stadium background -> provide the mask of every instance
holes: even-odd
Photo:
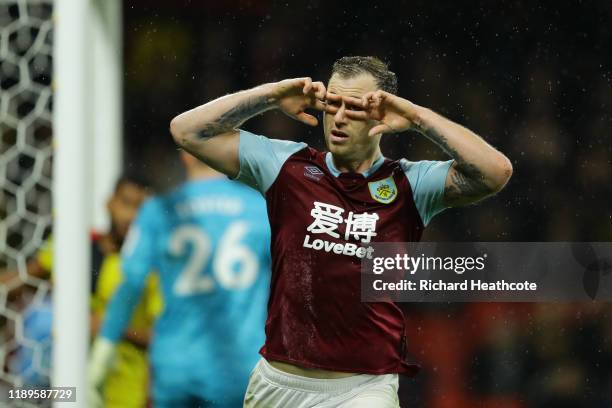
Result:
[[[399,78],[400,95],[442,113],[476,131],[511,158],[515,173],[508,186],[496,197],[476,206],[448,211],[437,217],[425,234],[425,240],[474,241],[612,241],[612,145],[610,135],[612,96],[612,36],[609,25],[612,3],[606,1],[472,2],[351,2],[202,1],[124,0],[124,168],[150,176],[159,191],[168,189],[182,178],[177,152],[168,131],[169,120],[178,113],[216,97],[265,82],[306,75],[326,81],[333,61],[342,55],[375,55],[389,62]],[[406,406],[449,407],[487,406],[508,407],[612,407],[612,307],[606,303],[581,304],[461,304],[428,306],[404,305],[412,322],[411,353],[424,366],[420,377],[402,380],[400,395]],[[304,141],[322,149],[322,129],[310,129],[274,112],[246,123],[245,128],[271,137]],[[411,160],[444,158],[438,148],[417,133],[385,136],[382,151],[390,158],[406,157]]]

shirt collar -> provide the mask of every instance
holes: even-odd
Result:
[[[367,178],[379,169],[384,162],[385,158],[382,154],[372,165],[369,169],[361,173],[365,178]],[[338,177],[341,173],[335,166],[333,160],[331,152],[327,152],[325,157],[325,161],[328,168],[334,177]]]

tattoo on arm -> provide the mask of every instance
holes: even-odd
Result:
[[[460,204],[462,200],[466,202],[471,202],[483,198],[491,193],[491,189],[486,184],[483,179],[482,173],[474,166],[468,163],[462,168],[461,163],[457,162],[458,163],[451,175],[451,183],[445,189],[445,198],[448,204]],[[467,166],[468,171],[464,170]]]
[[[227,132],[239,126],[248,119],[258,114],[263,112],[269,108],[268,100],[264,95],[250,98],[243,102],[236,105],[222,114],[216,119],[206,124],[197,134],[199,139],[208,139],[216,135]]]
[[[484,174],[472,163],[467,161],[453,148],[448,144],[447,139],[434,128],[432,127],[423,132],[426,136],[437,144],[447,153],[455,159],[455,170],[451,174],[451,183],[445,189],[445,198],[448,204],[461,204],[461,202],[472,202],[491,193],[491,189],[485,182]]]

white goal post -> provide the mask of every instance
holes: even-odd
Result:
[[[51,380],[53,386],[72,386],[77,388],[77,402],[69,405],[86,407],[86,367],[89,338],[90,227],[108,228],[104,204],[113,188],[120,169],[122,149],[121,120],[121,16],[119,0],[55,0],[54,5],[54,28],[53,77],[54,99],[53,113],[54,155],[53,164],[54,256],[53,305],[53,352]],[[67,406],[63,403],[56,406]]]

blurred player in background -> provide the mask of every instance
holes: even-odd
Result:
[[[360,246],[374,242],[407,242],[420,240],[424,228],[435,215],[447,207],[473,203],[502,189],[513,172],[510,161],[476,134],[430,110],[397,96],[397,78],[384,63],[374,57],[345,57],[335,62],[327,87],[308,78],[290,79],[225,96],[181,114],[171,122],[172,133],[178,144],[214,168],[259,190],[266,197],[271,224],[273,273],[263,358],[253,372],[245,398],[245,407],[398,407],[398,374],[414,374],[419,367],[406,361],[406,325],[402,311],[392,302],[360,303],[360,258],[371,255],[371,250]],[[317,119],[304,111],[309,108],[324,111],[324,135],[329,153],[320,152],[302,143],[270,139],[238,129],[247,119],[276,108],[307,125],[317,126]],[[383,133],[416,130],[434,142],[453,159],[445,162],[394,160],[385,159],[379,147]]]
[[[111,223],[111,229],[103,234],[92,233],[91,239],[91,333],[95,336],[108,300],[121,280],[119,252],[130,225],[135,217],[140,206],[148,194],[150,185],[143,179],[130,175],[124,175],[117,181],[112,195],[106,204]],[[103,391],[104,404],[108,407],[142,407],[147,400],[148,366],[146,352],[148,340],[154,317],[161,307],[161,300],[157,287],[156,278],[152,277],[147,284],[146,294],[138,306],[135,316],[118,345],[118,356],[116,365],[109,375]],[[51,296],[49,293],[42,301],[29,304],[24,313],[24,337],[44,345],[41,357],[43,361],[34,361],[35,356],[30,348],[20,348],[10,363],[13,372],[18,372],[25,380],[27,385],[35,386],[50,385],[43,382],[48,378],[39,375],[34,368],[37,364],[49,368],[50,362],[51,328],[52,311]],[[27,263],[27,272],[30,277],[47,280],[52,279],[53,259],[53,241],[51,236],[35,257]],[[19,278],[17,272],[8,272],[2,275],[2,282],[9,285],[11,298],[25,295],[27,288]]]
[[[153,324],[162,307],[161,293],[157,274],[151,274],[146,281],[144,290],[129,324],[122,333],[117,345],[117,358],[103,385],[101,395],[105,407],[128,408],[144,407],[148,398],[149,369],[147,349]],[[130,226],[147,195],[148,185],[141,182],[137,184],[121,179],[113,196],[109,201],[107,206],[112,219],[112,227],[110,232],[100,238],[98,246],[101,251],[101,258],[98,275],[95,280],[94,294],[92,298],[92,339],[96,336],[106,313],[109,302],[122,281],[124,273],[121,266],[120,251]]]
[[[152,389],[155,408],[208,406],[231,407],[241,406],[249,375],[258,360],[257,351],[264,341],[264,327],[270,279],[269,230],[265,203],[255,190],[230,180],[186,153],[180,155],[187,169],[188,181],[170,194],[154,198],[144,204],[132,228],[122,251],[122,266],[126,277],[113,299],[99,336],[95,342],[90,363],[92,393],[98,388],[114,358],[114,344],[120,337],[143,287],[146,277],[154,270],[159,272],[164,300],[164,309],[155,326],[151,347]]]

